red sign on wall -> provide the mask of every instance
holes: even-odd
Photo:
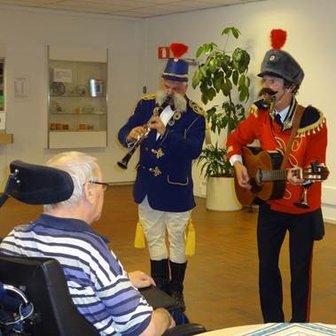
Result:
[[[158,47],[158,58],[161,59],[166,59],[170,58],[170,48],[168,47]]]

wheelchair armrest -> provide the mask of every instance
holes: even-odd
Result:
[[[207,331],[205,327],[203,325],[195,323],[188,323],[186,324],[178,325],[175,327],[167,330],[163,335],[164,336],[190,336],[203,333]]]

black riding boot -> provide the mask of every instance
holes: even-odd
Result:
[[[157,287],[164,291],[167,291],[167,287],[169,283],[169,272],[168,259],[165,259],[161,260],[150,260],[151,266],[151,275],[155,282]]]
[[[169,292],[172,297],[177,301],[180,306],[181,310],[184,311],[186,309],[184,300],[183,291],[184,286],[183,285],[187,263],[187,262],[181,264],[170,261],[171,279],[170,283],[169,284]]]

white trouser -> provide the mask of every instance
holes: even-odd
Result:
[[[191,214],[191,210],[184,212],[167,212],[151,209],[146,196],[144,200],[139,206],[138,209],[139,220],[143,228],[146,238],[149,250],[151,260],[158,260],[167,259],[168,255],[166,243],[166,230],[168,234],[169,250],[169,259],[176,263],[182,263],[186,262],[185,247],[185,231]]]

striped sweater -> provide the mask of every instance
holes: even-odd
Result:
[[[42,214],[37,220],[27,225],[18,226],[1,242],[0,253],[4,255],[36,257],[48,257],[56,259],[61,263],[73,302],[84,317],[95,326],[101,335],[139,335],[148,325],[151,319],[152,308],[138,291],[131,283],[126,272],[114,253],[109,250],[105,240],[100,236],[86,223],[80,220],[60,218]]]

